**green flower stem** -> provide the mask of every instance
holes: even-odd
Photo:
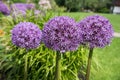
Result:
[[[61,68],[60,70],[61,64],[61,53],[57,51],[56,56],[56,67],[55,76],[55,80],[61,80]]]
[[[90,48],[89,53],[88,61],[86,74],[86,79],[84,80],[89,80],[90,72],[91,63],[93,51],[93,48]]]
[[[26,53],[25,57],[25,61],[24,72],[24,80],[27,80],[27,70],[28,58]]]

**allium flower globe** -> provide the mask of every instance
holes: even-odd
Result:
[[[34,13],[34,15],[38,15],[42,13],[41,12],[40,10],[35,10]]]
[[[79,34],[78,36],[79,32],[78,34],[79,31],[77,27],[76,28],[76,23],[74,19],[68,17],[62,16],[57,17],[53,18],[46,23],[44,27],[42,33],[43,31],[43,35],[42,37],[43,41],[47,47],[51,48],[57,51],[63,52],[76,50],[78,48],[79,42]]]
[[[110,24],[109,20],[102,16],[96,15],[92,15],[94,16],[89,16],[82,20],[83,21],[78,22],[77,26],[80,28],[80,34],[82,37],[81,43],[84,44],[88,44],[91,48],[98,47],[104,47],[110,43],[111,41],[112,36],[113,38],[113,31],[111,23]]]
[[[20,3],[16,3],[14,4],[13,4],[10,6],[11,10],[14,10],[12,11],[17,10],[22,10],[23,11],[30,10],[35,8],[35,5],[33,4],[28,4]]]
[[[37,48],[39,45],[42,37],[42,33],[41,30],[37,27],[38,26],[30,22],[21,22],[15,26],[12,31],[12,43],[19,47],[26,48],[26,49],[30,49]]]
[[[10,10],[11,8],[13,18],[21,17],[25,17],[26,16],[26,12],[27,10],[31,10],[35,8],[35,5],[34,4],[30,4],[18,3],[14,3],[16,4],[12,4],[10,7]]]
[[[35,9],[35,4],[31,3],[32,4],[26,4],[27,8],[27,9],[32,10],[30,9]]]
[[[16,4],[12,4],[10,7],[12,11],[20,10],[25,11],[27,10],[27,8],[25,4],[21,3],[14,3]]]
[[[0,3],[0,12],[4,14],[5,15],[9,15],[10,14],[10,10],[8,9],[7,5],[5,5],[1,0]]]

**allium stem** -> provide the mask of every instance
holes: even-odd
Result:
[[[86,79],[84,80],[89,80],[90,73],[91,63],[93,51],[93,48],[90,48],[89,53],[87,66],[86,75]]]
[[[24,73],[24,80],[27,80],[27,67],[28,61],[27,63],[28,59],[27,54],[25,56],[25,60]]]
[[[61,53],[57,51],[56,54],[56,67],[55,76],[55,80],[61,80],[61,68],[60,70],[61,64]]]

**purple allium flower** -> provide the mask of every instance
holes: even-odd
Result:
[[[31,3],[32,4],[26,4],[28,10],[35,9],[35,4]]]
[[[15,18],[19,16],[21,17],[22,16],[26,16],[26,12],[27,10],[31,10],[35,8],[35,5],[34,4],[30,4],[20,3],[14,3],[16,4],[12,4],[10,7],[12,12],[12,16]]]
[[[16,3],[11,5],[11,10],[20,10],[24,11],[34,9],[35,7],[35,5],[33,4],[28,4],[20,3]]]
[[[12,43],[19,47],[25,48],[28,49],[32,49],[38,47],[41,40],[42,34],[41,30],[37,27],[38,26],[30,22],[22,22],[18,24],[13,28],[12,33]]]
[[[12,4],[10,7],[13,19],[14,18],[21,16],[19,17],[24,16],[26,15],[27,8],[25,4],[21,3],[14,3],[16,4]]]
[[[38,15],[42,12],[39,10],[35,10],[34,13],[34,15]]]
[[[12,16],[15,20],[17,17],[25,17],[26,16],[26,12],[22,10],[17,10],[12,12]]]
[[[111,40],[111,39],[113,36],[113,31],[112,26],[108,19],[107,19],[104,17],[97,15],[92,15],[94,16],[89,16],[82,20],[83,21],[78,22],[77,26],[80,28],[80,35],[81,35],[83,40],[81,40],[81,43],[84,44],[88,44],[91,48],[98,47],[104,47],[109,44],[110,44]]]
[[[34,16],[37,18],[41,18],[39,17],[44,16],[44,12],[43,12],[39,10],[34,10]]]
[[[43,31],[41,32],[43,32],[43,36],[42,37],[43,41],[48,48],[52,48],[53,49],[61,52],[72,51],[77,49],[79,45],[79,37],[78,33],[79,35],[78,31],[79,33],[77,26],[76,28],[76,23],[74,19],[64,16],[61,16],[53,18],[52,19],[48,21],[49,22],[45,24],[44,27]]]
[[[20,3],[14,3],[16,4],[12,4],[10,7],[12,11],[19,10],[26,11],[27,9],[26,4]]]
[[[0,12],[4,14],[5,15],[9,15],[10,14],[10,10],[8,9],[7,5],[5,5],[1,0],[0,3]]]

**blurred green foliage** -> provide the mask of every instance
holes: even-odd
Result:
[[[81,4],[82,0],[55,0],[56,4],[59,6],[63,6],[67,8],[67,11],[73,12],[80,11],[80,10],[82,3]]]
[[[80,8],[82,4],[81,5],[81,0],[65,0],[65,6],[66,6],[68,11],[75,12],[76,11],[80,11]]]
[[[73,12],[77,12],[81,11],[84,12],[88,12],[92,11],[93,12],[104,13],[108,13],[112,12],[111,9],[111,8],[113,5],[112,0],[49,0],[52,7],[52,10],[55,11],[60,11],[64,12],[62,11]],[[38,4],[40,0],[10,0],[10,4],[13,3],[35,3],[37,8],[40,8],[40,4],[39,6]]]
[[[90,11],[97,12],[105,13],[109,13],[110,12],[110,8],[112,5],[112,0],[55,0],[56,4],[59,6],[63,6],[67,8],[67,11],[73,12],[82,11],[88,11],[86,10]]]
[[[21,3],[25,3],[27,1],[25,0],[12,0],[13,3],[19,3],[17,2]]]

